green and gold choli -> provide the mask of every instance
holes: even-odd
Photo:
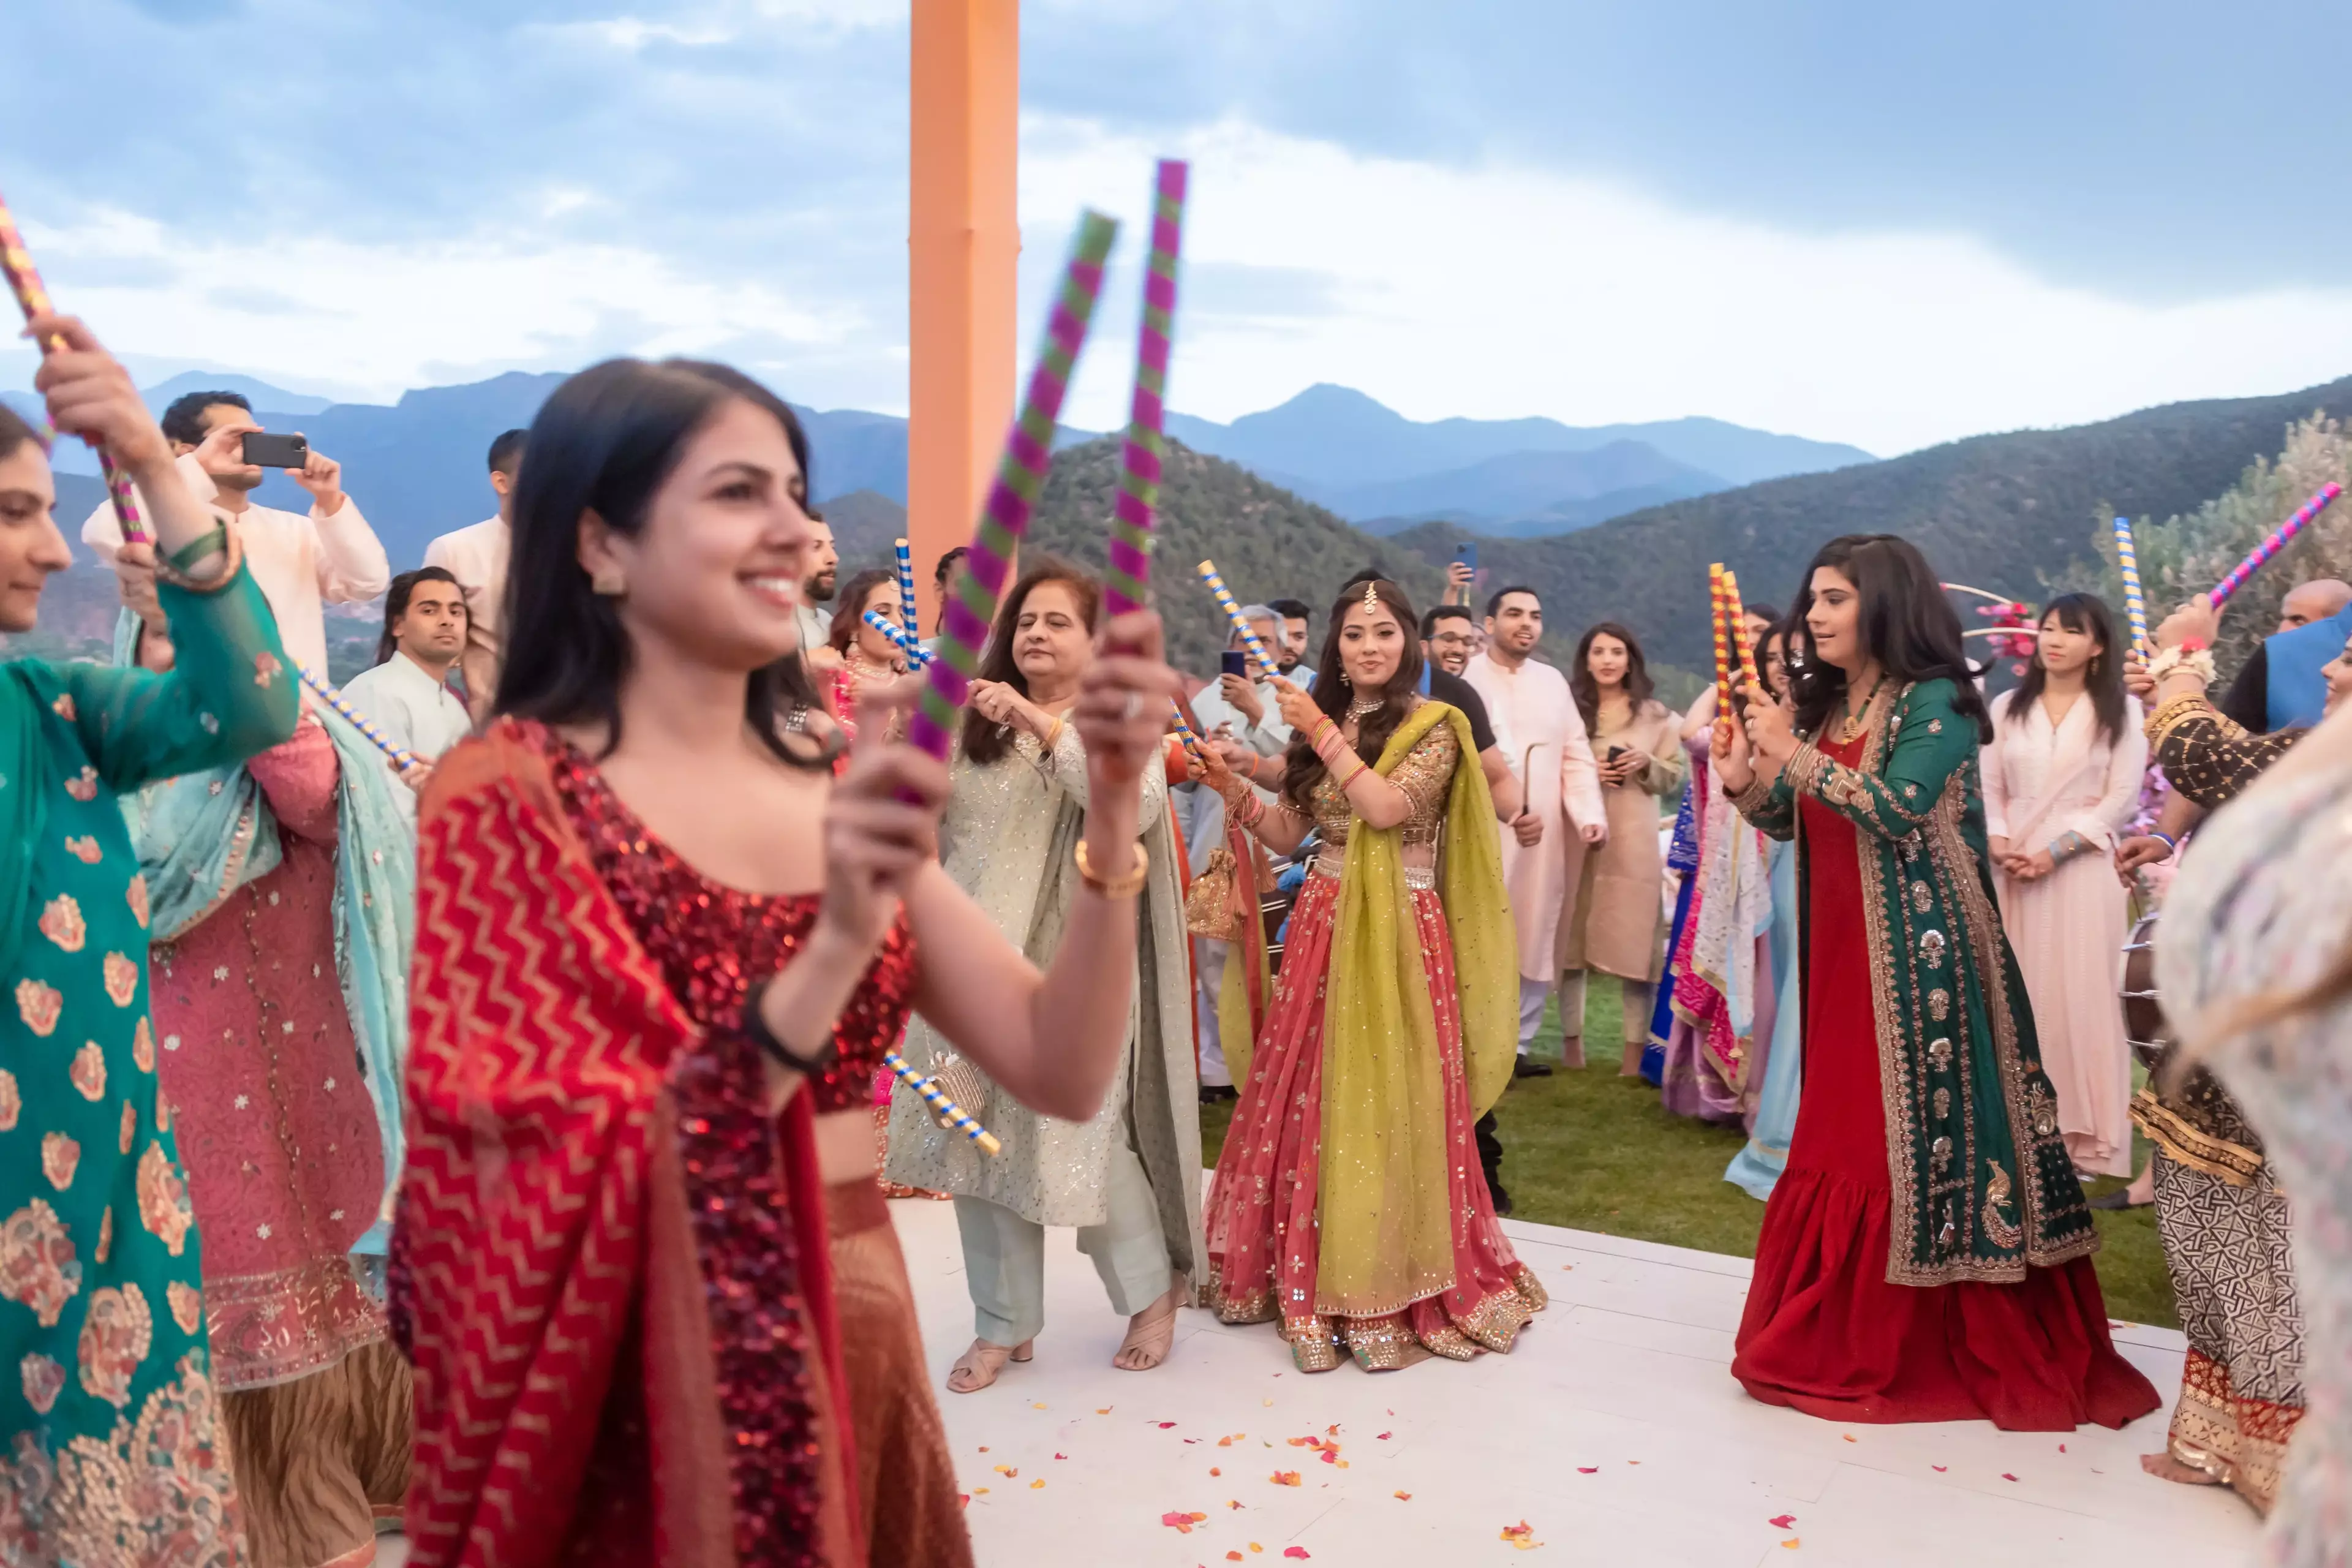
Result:
[[[1799,830],[1799,791],[1851,821],[1857,830],[1891,1186],[1888,1281],[1906,1286],[2021,1281],[2028,1267],[2053,1267],[2096,1251],[2097,1236],[2058,1126],[2055,1094],[2042,1068],[2027,993],[2000,924],[1989,864],[1975,721],[1956,711],[1953,682],[1935,679],[1874,696],[1863,716],[1865,737],[1858,767],[1846,768],[1804,741],[1776,779],[1759,778],[1735,799],[1742,816],[1773,838],[1797,841],[1801,912],[1811,894],[1809,856]],[[1801,948],[1811,932],[1801,915]]]

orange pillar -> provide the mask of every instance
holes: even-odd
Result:
[[[908,502],[909,531],[926,631],[936,613],[932,565],[945,551],[969,542],[1014,407],[1017,216],[1018,0],[914,0],[912,17],[909,325],[910,349]]]

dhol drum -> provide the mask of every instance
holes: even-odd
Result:
[[[2122,950],[2124,960],[2119,994],[2128,1043],[2139,1061],[2153,1072],[2174,1035],[2163,1007],[2156,978],[2155,941],[2161,910],[2152,910],[2137,920]]]

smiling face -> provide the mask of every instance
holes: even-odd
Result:
[[[1354,690],[1362,697],[1384,690],[1402,667],[1406,632],[1385,605],[1378,604],[1369,610],[1359,601],[1349,605],[1341,626],[1339,647],[1342,669]]]
[[[1543,616],[1539,601],[1532,594],[1514,593],[1506,595],[1485,624],[1491,645],[1515,658],[1523,658],[1531,653],[1542,636]]]
[[[1596,685],[1603,690],[1613,690],[1622,686],[1630,663],[1630,653],[1624,642],[1613,635],[1603,633],[1593,637],[1587,652],[1587,667]]]
[[[730,398],[688,439],[677,463],[653,497],[643,528],[634,537],[617,532],[592,513],[582,520],[578,559],[591,577],[614,574],[625,587],[616,607],[640,659],[662,650],[719,668],[749,672],[792,654],[800,647],[795,616],[809,567],[812,526],[800,501],[801,473],[784,429],[772,416],[748,402]]]
[[[2088,668],[2092,662],[2105,651],[2102,643],[2087,627],[2073,630],[2064,625],[2060,614],[2054,611],[2045,616],[2038,631],[2036,658],[2049,675],[2069,678]]]
[[[1460,676],[1467,667],[1476,639],[1473,623],[1466,615],[1442,617],[1435,622],[1431,636],[1424,644],[1424,654],[1433,665],[1450,674]]]
[[[866,661],[879,665],[894,664],[899,656],[897,644],[865,619],[865,612],[873,611],[894,622],[899,613],[898,594],[895,583],[886,581],[874,584],[866,594],[864,603],[856,607],[859,614],[857,627],[854,635],[853,647]]]
[[[456,658],[464,647],[467,632],[467,615],[462,589],[456,584],[427,578],[414,584],[404,610],[394,624],[394,634],[398,646],[414,659],[429,666],[444,665]]]
[[[0,632],[19,633],[35,629],[39,598],[47,575],[71,565],[71,552],[51,513],[56,495],[47,458],[36,441],[24,438],[0,464]]]
[[[1073,687],[1091,660],[1093,637],[1087,626],[1079,596],[1069,583],[1050,580],[1037,584],[1024,600],[1013,631],[1013,662],[1033,690],[1062,691]]]
[[[1854,676],[1867,664],[1869,654],[1862,646],[1860,632],[1860,595],[1853,581],[1833,566],[1817,567],[1811,584],[1812,598],[1805,616],[1813,655],[1819,661]]]

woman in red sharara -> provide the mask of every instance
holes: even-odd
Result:
[[[1985,708],[1967,668],[1958,620],[1917,549],[1890,535],[1832,540],[1816,558],[1796,608],[1790,710],[1750,687],[1744,728],[1719,722],[1714,748],[1723,785],[1754,826],[1799,847],[1804,1076],[1787,1168],[1769,1200],[1732,1372],[1755,1398],[1844,1422],[1984,1420],[2007,1429],[2066,1431],[2084,1422],[2118,1427],[2160,1405],[2155,1387],[2114,1350],[2091,1256],[2098,1244],[2041,1062],[2031,1007],[1994,903],[1977,773]]]
[[[1139,781],[1175,686],[1149,614],[1114,621],[1072,713],[1091,761],[1081,906],[1045,975],[1005,942],[937,864],[944,766],[886,738],[908,693],[870,691],[849,768],[835,781],[839,732],[814,700],[799,658],[795,614],[809,549],[805,439],[786,405],[738,373],[708,363],[613,361],[572,377],[541,410],[517,495],[506,657],[490,727],[444,757],[421,807],[418,938],[411,986],[410,1148],[391,1264],[394,1325],[415,1368],[416,1444],[406,1528],[417,1564],[966,1565],[971,1559],[897,1243],[880,1211],[867,1093],[877,1059],[918,1010],[1022,1099],[1057,1117],[1092,1116],[1118,1065],[1134,973]]]

